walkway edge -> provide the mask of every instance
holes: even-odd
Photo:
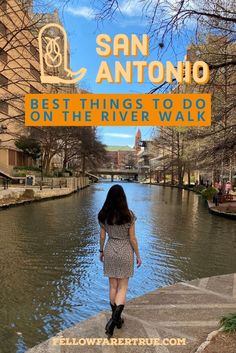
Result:
[[[168,337],[184,338],[186,341],[186,345],[176,346],[171,345],[165,346],[161,345],[149,347],[151,352],[162,353],[187,353],[194,352],[198,353],[203,352],[203,348],[219,333],[218,325],[221,318],[226,314],[236,310],[236,298],[235,294],[236,284],[236,274],[231,274],[197,279],[187,282],[181,282],[165,287],[156,289],[141,296],[127,301],[123,316],[125,321],[124,325],[121,330],[116,330],[113,337],[117,340],[127,338],[156,338],[160,339]],[[74,326],[60,332],[55,336],[40,344],[26,351],[26,353],[83,353],[118,352],[120,348],[95,345],[90,346],[89,344],[72,346],[68,343],[73,339],[95,338],[106,339],[104,328],[106,323],[110,316],[110,311],[102,311],[96,315],[80,322]],[[134,345],[130,346],[123,346],[121,353],[141,353],[145,350],[143,345]],[[58,338],[61,338],[63,347],[58,344]]]
[[[91,185],[87,185],[83,187],[84,188],[74,190],[70,189],[66,192],[63,194],[61,194],[50,196],[37,197],[23,200],[18,200],[8,203],[0,205],[0,211],[14,207],[21,206],[35,202],[40,202],[52,200],[67,197],[86,188],[90,186]]]
[[[207,203],[210,214],[211,213],[218,216],[224,217],[229,219],[236,220],[236,213],[232,213],[220,211],[214,208],[215,205],[211,202],[208,199]]]
[[[210,344],[213,339],[214,338],[222,331],[223,331],[221,327],[220,329],[213,331],[210,333],[208,335],[206,339],[198,348],[195,353],[200,353],[204,352],[205,348]]]

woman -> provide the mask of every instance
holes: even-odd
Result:
[[[123,189],[120,185],[114,185],[109,190],[104,204],[98,215],[98,218],[100,226],[100,259],[104,264],[104,275],[109,277],[109,289],[110,305],[112,310],[112,314],[111,318],[106,325],[105,330],[108,337],[112,337],[115,327],[121,328],[124,321],[121,318],[121,314],[124,308],[129,277],[133,276],[134,268],[134,253],[135,251],[137,267],[141,267],[141,258],[139,253],[138,244],[135,234],[135,224],[136,216],[128,207],[126,196]],[[104,248],[106,233],[108,234],[108,240]]]

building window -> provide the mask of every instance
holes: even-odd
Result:
[[[0,49],[0,61],[5,64],[7,64],[7,59],[8,55],[7,55],[6,51],[5,51],[2,49]]]
[[[4,13],[5,12],[7,11],[7,0],[0,0],[0,7]]]
[[[32,55],[36,61],[39,61],[39,53],[35,46],[31,43],[30,44],[29,49]]]
[[[8,86],[8,80],[4,75],[0,74],[0,88],[7,88]]]
[[[0,112],[6,114],[8,114],[8,103],[0,100]]]
[[[40,81],[40,75],[39,71],[35,69],[33,65],[30,64],[30,72],[35,78],[39,83]]]
[[[2,37],[3,37],[7,35],[7,29],[5,25],[0,21],[0,33]],[[0,0],[1,1],[3,0]]]
[[[9,150],[8,153],[8,164],[11,166],[15,166],[16,164],[16,152],[13,150]]]
[[[30,86],[30,93],[35,94],[39,94],[40,92],[40,91],[36,89],[36,88],[31,85]]]
[[[16,165],[19,166],[24,166],[24,153],[22,152],[17,151],[16,154]]]

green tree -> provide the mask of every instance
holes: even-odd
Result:
[[[15,143],[16,147],[21,150],[26,154],[31,157],[32,157],[33,160],[35,160],[40,157],[41,148],[40,147],[40,143],[36,140],[34,138],[25,136],[22,136],[16,140]]]

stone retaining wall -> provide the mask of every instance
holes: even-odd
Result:
[[[62,178],[58,180],[58,178],[45,178],[43,186],[41,191],[39,186],[29,186],[14,188],[10,187],[9,189],[3,190],[0,191],[0,207],[4,208],[16,205],[24,204],[24,203],[28,202],[65,196],[84,188],[90,185],[89,177],[73,177],[69,178]]]
[[[90,178],[81,176],[82,177],[68,177],[56,178],[44,177],[43,180],[43,186],[46,186],[52,188],[52,187],[55,188],[65,187],[73,190],[77,190],[82,189],[87,186],[89,185],[89,179]],[[41,184],[41,178],[37,177],[36,178],[36,184],[39,185]]]
[[[23,196],[23,195],[25,191],[24,187],[23,189],[18,188],[20,189],[16,189],[10,190],[12,189],[2,190],[2,192],[0,192],[0,200],[8,199],[9,197],[11,198],[18,199]]]

